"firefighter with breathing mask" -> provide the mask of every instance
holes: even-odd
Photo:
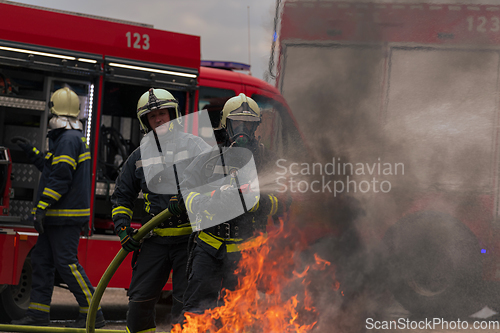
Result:
[[[269,215],[275,218],[284,212],[286,206],[270,191],[264,191],[261,187],[258,195],[255,189],[258,179],[273,167],[275,162],[254,135],[261,121],[260,108],[254,100],[242,93],[226,101],[221,114],[221,126],[225,131],[225,141],[219,146],[195,159],[185,171],[181,189],[190,218],[197,231],[193,233],[188,266],[188,285],[184,298],[183,312],[203,313],[207,309],[222,305],[222,289],[234,290],[237,284],[237,278],[234,273],[241,255],[240,251],[246,247],[246,242],[258,232],[265,231]]]

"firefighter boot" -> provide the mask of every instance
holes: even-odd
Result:
[[[20,325],[39,326],[48,326],[50,322],[49,318],[47,317],[40,317],[26,316],[22,318],[17,320],[12,320],[11,323],[13,325]]]
[[[141,301],[129,301],[127,315],[127,332],[133,333],[147,331],[155,331],[156,325],[155,318],[156,316],[155,307],[157,300],[152,298],[151,300]]]

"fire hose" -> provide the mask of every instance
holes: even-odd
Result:
[[[109,282],[116,271],[128,254],[128,252],[121,248],[104,273],[99,282],[96,288],[89,307],[86,324],[86,329],[78,328],[56,327],[34,326],[0,324],[0,331],[5,332],[42,332],[55,333],[59,332],[70,333],[93,333],[96,331],[95,326],[95,322],[97,310],[104,292]],[[173,215],[166,209],[165,209],[140,228],[137,233],[132,236],[134,240],[139,241],[157,226]],[[121,330],[96,329],[100,333],[105,333],[124,332]]]
[[[100,303],[103,294],[110,280],[120,265],[129,253],[122,248],[121,248],[104,273],[96,288],[89,307],[86,324],[86,333],[95,333],[95,325],[96,313]],[[132,236],[134,240],[139,241],[157,226],[173,215],[166,209],[165,209],[140,228],[136,234]]]

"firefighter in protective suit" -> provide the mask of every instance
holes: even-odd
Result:
[[[79,263],[77,257],[79,240],[81,231],[88,223],[90,215],[91,167],[90,151],[82,132],[83,127],[78,117],[80,110],[80,102],[76,93],[65,87],[54,92],[49,103],[51,116],[48,126],[50,130],[48,134],[49,145],[47,154],[40,153],[27,139],[20,137],[13,137],[12,142],[16,143],[27,153],[29,158],[42,173],[38,188],[36,206],[33,212],[35,229],[40,233],[36,244],[31,253],[31,259],[33,274],[29,308],[24,318],[11,322],[16,325],[48,325],[51,299],[53,290],[54,276],[56,269],[75,297],[79,305],[79,317],[71,327],[84,328],[90,303],[94,290],[85,272]],[[105,326],[105,321],[100,307],[96,316],[95,328]]]
[[[242,93],[226,101],[221,114],[221,125],[225,130],[226,134],[224,143],[210,153],[205,153],[194,160],[184,173],[184,181],[181,186],[186,208],[191,216],[197,216],[196,227],[199,231],[193,234],[194,239],[188,266],[188,284],[184,298],[183,312],[202,313],[207,309],[222,305],[221,289],[234,290],[237,284],[237,278],[234,273],[241,255],[240,251],[249,245],[244,243],[258,231],[265,231],[269,216],[277,217],[284,212],[285,206],[274,194],[261,192],[243,213],[235,218],[218,220],[223,223],[212,225],[215,218],[231,213],[232,207],[241,207],[243,200],[240,191],[248,184],[244,177],[249,172],[243,172],[253,158],[256,171],[255,176],[264,174],[275,162],[255,137],[255,132],[261,121],[260,109],[254,100]],[[214,190],[209,193],[200,193],[196,190],[207,184],[214,184]]]
[[[173,288],[172,323],[176,323],[182,311],[182,298],[187,282],[185,271],[187,256],[187,242],[192,230],[182,202],[176,194],[162,194],[160,190],[170,187],[178,189],[178,185],[182,180],[182,174],[189,161],[182,158],[182,156],[194,156],[211,147],[200,138],[183,131],[178,109],[178,102],[168,90],[151,88],[140,97],[137,106],[137,115],[142,131],[147,134],[140,145],[129,157],[116,181],[115,189],[111,199],[113,205],[112,216],[117,234],[121,238],[122,247],[128,251],[135,251],[132,278],[128,293],[129,299],[127,318],[127,332],[154,332],[156,327],[155,318],[155,305],[159,298],[161,291],[168,279],[170,271],[173,270]],[[151,237],[147,238],[140,244],[130,237],[137,231],[130,226],[134,204],[141,189],[144,201],[144,209],[146,217],[142,222],[144,224],[154,216],[167,208],[175,215],[154,229]],[[165,167],[161,159],[147,156],[147,152],[143,148],[149,138],[165,144],[169,151],[161,151],[162,155],[175,157],[175,175],[170,166],[152,180],[147,178],[148,172],[153,169],[160,170]],[[153,141],[153,147],[157,146]]]

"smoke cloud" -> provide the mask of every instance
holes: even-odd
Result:
[[[423,268],[417,271],[416,265],[429,269],[431,282],[420,282],[430,288],[445,288],[436,275],[463,274],[469,289],[481,272],[479,239],[486,234],[480,228],[490,228],[495,212],[497,156],[497,141],[498,68],[500,60],[497,52],[480,46],[462,45],[443,46],[381,41],[383,33],[369,24],[357,22],[359,29],[366,29],[363,42],[288,41],[281,63],[281,89],[297,120],[308,145],[309,155],[297,153],[285,163],[288,177],[309,184],[324,177],[333,184],[344,185],[343,191],[296,191],[295,197],[299,207],[292,221],[316,234],[323,227],[331,232],[317,238],[311,249],[336,265],[343,295],[340,307],[330,299],[317,299],[324,314],[315,331],[326,333],[331,325],[351,331],[364,330],[359,325],[368,316],[384,315],[393,304],[392,296],[385,288],[387,282],[401,277],[387,275],[405,270],[417,279]],[[471,296],[468,305],[449,298],[450,313],[468,315],[481,308]],[[445,257],[456,265],[451,267],[434,260],[431,248],[441,253],[455,247],[459,238],[467,251],[455,251]],[[415,238],[414,248],[426,248],[425,252],[414,253],[412,248],[403,244],[412,236],[407,231],[411,229]],[[460,1],[397,1],[399,3],[464,4]],[[390,191],[384,192],[374,186],[373,180],[390,182]],[[325,174],[324,166],[330,162],[343,172]],[[350,179],[358,184],[357,191],[345,191]],[[462,264],[479,262],[463,272]],[[415,265],[400,263],[401,257],[411,260]],[[396,173],[395,165],[404,166],[403,173]],[[403,256],[395,257],[396,252],[406,250]],[[476,4],[497,4],[477,0]],[[340,19],[332,17],[333,27]],[[419,308],[404,304],[415,312]],[[312,168],[314,162],[324,167]],[[446,307],[436,299],[436,306]],[[305,228],[314,224],[319,229]],[[366,184],[372,185],[367,192]]]

